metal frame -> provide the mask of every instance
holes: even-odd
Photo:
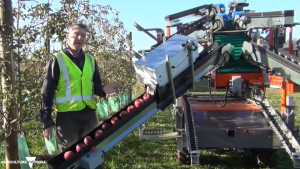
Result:
[[[63,158],[65,152],[70,150],[74,151],[77,144],[83,142],[83,138],[62,153],[50,160],[48,163],[49,168],[54,169],[70,169],[77,165],[90,165],[87,167],[95,167],[95,158],[87,158],[86,155],[97,157],[101,156],[135,129],[139,127],[159,110],[164,110],[178,98],[191,88],[195,88],[195,82],[201,79],[208,72],[212,71],[217,64],[220,52],[224,45],[219,45],[214,43],[200,53],[198,57],[192,56],[189,51],[190,58],[197,58],[194,63],[190,60],[189,67],[181,71],[177,77],[172,77],[172,72],[168,71],[169,82],[171,85],[167,84],[163,86],[158,87],[154,90],[154,96],[150,100],[113,126],[100,137],[94,140],[91,144],[87,146],[81,151],[77,153],[70,159],[66,161]],[[194,128],[189,128],[188,124],[194,125],[193,117],[187,118],[187,115],[183,113],[184,117],[178,117],[182,111],[188,111],[186,107],[186,110],[178,109],[175,114],[175,118],[177,129],[174,133],[158,135],[155,139],[177,138],[178,150],[185,148],[189,149],[191,156],[192,165],[200,165],[199,152],[197,145],[197,139],[194,135]],[[254,43],[250,45],[255,48],[251,50],[247,44],[245,48],[249,51],[255,51],[255,54],[249,52],[253,60],[258,62],[272,64],[280,64],[284,65],[286,73],[292,76],[293,81],[300,83],[299,76],[300,70],[298,65],[300,60],[289,55],[285,52],[271,46],[267,47],[270,51]],[[297,168],[300,168],[300,146],[293,136],[290,130],[269,102],[265,99],[261,106],[269,109],[264,112],[266,119],[270,120],[270,124],[273,128],[275,132],[283,141],[286,150],[290,155],[294,162]],[[217,5],[204,5],[195,8],[174,14],[166,17],[166,23],[188,15],[198,15],[202,17],[196,21],[189,24],[184,28],[179,30],[171,36],[168,31],[168,38],[178,34],[192,36],[196,36],[195,32],[201,31],[203,25],[209,22],[215,21],[217,13],[221,12],[216,9]],[[255,13],[237,14],[241,18],[246,16],[252,18],[252,23],[247,23],[249,28],[257,28],[262,26],[254,23],[264,22],[265,26],[273,26],[277,25],[294,26],[294,11],[274,12],[263,13],[264,17],[259,17],[262,13]],[[135,24],[140,31],[143,31],[152,38],[157,41],[157,44],[152,46],[151,49],[155,48],[165,41],[160,41],[147,31],[158,31],[164,34],[163,30],[159,28],[153,29],[143,29],[140,25]],[[103,123],[91,132],[87,135],[93,135],[96,130],[102,127]],[[279,19],[278,24],[270,23],[265,23],[266,20],[271,20],[275,22]],[[207,10],[206,15],[198,11],[203,8]],[[167,58],[166,68],[170,69],[169,58]],[[140,58],[144,57],[133,51],[133,54]],[[127,108],[127,106],[114,115],[116,116]],[[104,159],[99,160],[99,169]],[[91,147],[96,147],[97,151],[91,151]],[[291,124],[294,119],[289,119],[287,123]],[[111,121],[111,118],[104,122]],[[294,109],[291,105],[290,110]],[[275,53],[271,52],[276,49]],[[280,57],[282,55],[287,58]],[[256,56],[259,55],[259,60]],[[141,129],[144,129],[142,125]]]
[[[279,73],[283,76],[285,77],[289,77],[292,81],[298,84],[300,84],[299,73],[300,75],[300,65],[297,63],[300,63],[300,60],[287,52],[284,51],[272,46],[267,44],[267,43],[262,40],[259,40],[257,44],[253,42],[244,42],[244,46],[243,46],[245,50],[249,55],[251,60],[255,62],[261,63],[266,66],[271,68],[275,71]]]

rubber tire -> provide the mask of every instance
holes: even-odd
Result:
[[[179,164],[184,165],[190,165],[191,162],[190,155],[187,150],[188,149],[182,148],[184,149],[180,151],[179,149],[177,152],[177,156]]]
[[[278,155],[278,151],[275,149],[257,149],[255,155],[256,153],[256,162],[259,167],[268,167],[272,168],[276,167],[277,163]]]

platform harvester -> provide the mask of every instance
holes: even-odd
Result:
[[[300,85],[300,59],[285,51],[253,35],[258,29],[268,29],[279,30],[295,26],[294,19],[294,11],[290,10],[281,11],[256,13],[250,10],[243,10],[249,3],[238,1],[234,1],[228,5],[230,10],[226,14],[225,5],[221,4],[213,4],[205,5],[170,15],[165,17],[167,29],[166,35],[161,28],[151,29],[146,29],[135,23],[137,29],[144,32],[158,42],[149,49],[133,53],[139,60],[134,63],[137,79],[145,85],[145,93],[127,105],[69,148],[49,161],[48,166],[53,169],[63,169],[80,168],[89,169],[100,168],[104,160],[104,154],[130,133],[139,127],[141,139],[156,140],[177,138],[178,159],[181,164],[201,165],[200,151],[206,149],[249,150],[259,166],[276,166],[277,151],[284,148],[293,161],[296,168],[300,168],[300,147],[293,135],[295,107],[293,97],[287,97],[283,87],[283,97],[280,111],[276,111],[265,96],[265,89],[270,86],[268,75],[275,75],[290,79]],[[173,104],[174,132],[167,133],[162,129],[148,129],[144,123],[156,113],[169,107]],[[275,34],[271,36],[278,43],[284,43],[283,37]],[[191,17],[199,19],[188,23],[183,23],[181,20]],[[80,151],[76,149],[81,142],[86,144]],[[224,92],[224,94],[212,94],[212,90]],[[176,27],[177,31],[171,35],[171,27]],[[156,36],[152,35],[149,31],[156,31]]]

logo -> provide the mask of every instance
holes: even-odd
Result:
[[[29,167],[32,168],[34,161],[35,163],[36,157],[26,157],[26,159],[28,162]]]
[[[21,160],[15,161],[1,161],[0,165],[1,163],[3,165],[8,164],[28,164],[28,166],[32,169],[34,163],[35,164],[46,164],[46,161],[36,161],[36,157],[26,157],[25,156],[26,160],[23,160],[19,161]]]

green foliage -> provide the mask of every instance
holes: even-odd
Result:
[[[62,0],[58,9],[53,10],[51,4],[45,3],[37,3],[25,1],[19,1],[13,10],[14,24],[14,37],[13,42],[14,54],[13,58],[15,63],[14,66],[16,78],[16,84],[17,94],[13,97],[17,100],[18,118],[13,121],[19,124],[19,128],[14,130],[29,132],[32,130],[42,131],[41,126],[35,127],[28,125],[24,125],[28,127],[22,128],[22,123],[30,124],[39,119],[40,99],[40,92],[46,65],[53,53],[62,49],[67,31],[68,26],[75,22],[85,23],[88,27],[88,36],[87,43],[84,50],[95,57],[98,63],[101,76],[105,84],[114,83],[118,85],[120,93],[130,92],[136,81],[131,59],[132,55],[130,49],[132,46],[131,40],[127,37],[127,33],[122,22],[118,18],[119,12],[108,6],[99,5],[86,0]],[[0,100],[4,99],[3,98],[0,91]],[[0,136],[6,131],[1,130]]]

